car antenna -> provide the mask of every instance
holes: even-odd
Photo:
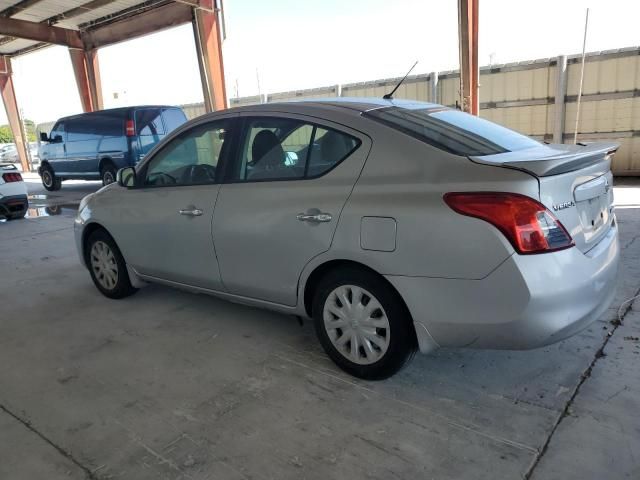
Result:
[[[393,95],[396,91],[402,84],[411,72],[415,67],[417,65],[418,61],[416,61],[406,74],[395,87],[390,93],[384,95],[382,99],[393,99]]]

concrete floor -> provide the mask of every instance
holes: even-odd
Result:
[[[62,191],[34,201],[47,216],[0,224],[0,479],[343,479],[472,479],[501,478],[563,479],[640,478],[640,314],[624,307],[622,325],[617,325],[618,306],[640,289],[640,190],[638,182],[627,181],[615,191],[622,204],[618,210],[623,258],[618,297],[602,319],[576,337],[543,349],[526,352],[442,350],[431,356],[418,356],[403,372],[384,382],[364,382],[345,375],[330,362],[319,347],[310,324],[300,327],[293,318],[153,285],[126,300],[114,301],[101,297],[78,262],[72,236],[72,212],[82,195],[97,188],[95,183],[64,184]],[[36,182],[29,187],[35,195],[45,195]]]

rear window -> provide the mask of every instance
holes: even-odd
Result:
[[[161,117],[161,109],[143,109],[135,111],[136,134],[142,136],[155,136],[164,134],[164,129]]]
[[[537,141],[514,131],[478,117],[454,109],[408,109],[396,107],[389,107],[365,112],[363,115],[383,123],[393,128],[450,153],[463,156],[479,156],[490,155],[536,147],[540,145]]]
[[[186,117],[182,110],[175,108],[165,109],[162,114],[164,121],[167,133],[168,133],[175,129],[181,125],[186,122]]]

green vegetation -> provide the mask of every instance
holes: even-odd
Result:
[[[14,142],[13,135],[9,126],[7,125],[2,125],[0,128],[0,143],[10,143]],[[36,141],[36,126],[34,122],[30,120],[25,120],[24,123],[25,123],[27,138],[29,142]]]

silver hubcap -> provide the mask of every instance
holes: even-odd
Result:
[[[106,186],[107,185],[114,182],[113,174],[110,171],[106,171],[103,176],[103,182]]]
[[[108,245],[101,241],[97,241],[92,246],[90,254],[91,267],[97,280],[101,286],[108,290],[112,290],[115,286],[118,280],[118,266],[114,254]]]
[[[324,327],[334,347],[346,358],[355,363],[363,365],[371,364],[382,358],[388,349],[390,337],[390,325],[386,314],[382,306],[374,296],[363,288],[351,285],[344,285],[333,290],[326,299],[323,313]]]
[[[44,185],[49,187],[50,186],[52,185],[52,178],[51,174],[47,171],[44,171],[42,174],[42,178]]]

